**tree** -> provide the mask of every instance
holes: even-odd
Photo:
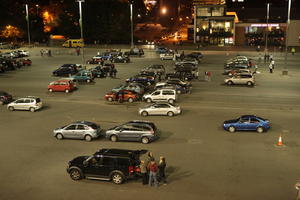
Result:
[[[12,40],[16,40],[17,38],[21,38],[23,34],[22,33],[19,29],[18,27],[10,25],[6,25],[8,26],[5,26],[1,32],[1,37]]]

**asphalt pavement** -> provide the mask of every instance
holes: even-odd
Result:
[[[298,125],[300,118],[300,55],[288,55],[288,64],[284,63],[284,54],[274,52],[275,69],[273,74],[268,73],[268,64],[258,63],[258,53],[254,51],[203,51],[204,57],[199,66],[199,81],[192,81],[193,89],[192,94],[181,94],[178,103],[183,110],[182,115],[172,117],[156,116],[142,117],[138,115],[138,108],[146,103],[141,102],[127,103],[108,103],[103,98],[106,92],[124,82],[126,78],[134,75],[145,66],[157,63],[163,63],[169,72],[173,70],[173,61],[161,61],[154,50],[145,45],[145,57],[131,57],[132,62],[127,64],[115,64],[118,71],[117,78],[96,79],[94,83],[79,83],[79,89],[69,94],[47,92],[47,85],[58,77],[52,77],[52,71],[66,63],[82,63],[82,56],[76,56],[73,49],[51,48],[53,57],[40,57],[40,48],[30,48],[33,65],[9,72],[0,74],[0,89],[9,92],[16,98],[30,95],[39,96],[45,105],[43,109],[34,113],[23,111],[8,111],[6,106],[0,106],[0,156],[1,160],[0,171],[0,200],[23,199],[106,199],[137,199],[240,200],[284,200],[295,199],[296,192],[293,184],[300,178],[299,139],[300,129]],[[101,148],[147,149],[153,152],[156,159],[161,155],[166,156],[168,184],[154,188],[142,185],[140,180],[131,180],[121,185],[116,185],[110,182],[90,180],[72,181],[66,170],[68,161],[79,155],[89,155]],[[77,120],[86,120],[98,123],[106,129],[133,119],[144,119],[153,121],[162,132],[161,138],[153,143],[145,144],[130,142],[120,142],[114,143],[103,138],[89,142],[77,140],[58,140],[53,137],[53,129]],[[257,84],[253,87],[224,85],[224,76],[222,75],[223,63],[237,54],[249,56],[258,64]],[[221,128],[224,120],[236,118],[244,114],[254,114],[270,120],[273,126],[267,133],[246,132],[228,133]],[[85,52],[85,60],[106,49],[87,48]],[[204,81],[204,71],[212,71],[212,81]],[[281,133],[285,146],[277,148],[276,143]],[[289,76],[281,75],[284,68],[289,68]],[[185,50],[186,54],[192,50]]]

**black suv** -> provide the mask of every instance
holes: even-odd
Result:
[[[112,181],[116,184],[121,184],[126,180],[132,178],[136,176],[140,170],[139,168],[140,160],[140,156],[148,151],[146,150],[136,150],[114,149],[101,149],[90,156],[80,156],[75,158],[68,163],[67,171],[70,175],[73,180],[79,180],[83,178],[101,180],[105,180]]]
[[[0,91],[0,105],[7,104],[5,103],[10,103],[13,99],[12,100],[12,95],[9,94],[3,91]]]

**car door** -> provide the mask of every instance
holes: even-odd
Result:
[[[250,122],[250,120],[248,116],[244,116],[240,118],[238,126],[238,130],[249,130]]]
[[[248,130],[256,130],[256,128],[260,125],[260,121],[254,117],[252,117],[251,116],[249,125]]]
[[[158,104],[154,105],[155,109],[155,113],[156,115],[160,115],[164,114],[165,110],[164,112],[165,109],[163,105],[164,104]]]
[[[156,91],[151,94],[151,98],[153,101],[157,101],[160,100],[161,96],[161,91]]]
[[[25,109],[24,108],[25,99],[20,99],[16,101],[14,107],[14,109],[21,110]]]
[[[118,137],[121,139],[125,141],[132,141],[136,140],[133,138],[135,138],[134,133],[134,128],[132,127],[125,127],[127,126],[123,127],[120,131],[120,134],[118,134],[122,137]]]
[[[72,124],[64,128],[63,132],[63,136],[66,138],[76,138],[75,132],[76,130],[76,124]]]
[[[85,134],[85,130],[86,132],[85,127],[86,126],[79,124],[76,126],[76,130],[74,132],[74,138],[79,139],[83,139]]]
[[[157,104],[155,104],[151,106],[148,113],[151,115],[155,115],[159,114],[159,105]]]

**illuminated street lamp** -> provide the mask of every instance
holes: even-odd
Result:
[[[167,8],[165,7],[163,7],[161,11],[161,13],[165,15],[167,12]]]
[[[83,34],[82,19],[82,2],[85,2],[85,0],[77,0],[75,1],[79,3],[79,13],[80,15],[79,22],[81,34],[81,39],[83,43],[82,50],[82,63],[85,64],[84,53],[84,43]]]
[[[290,21],[290,16],[291,4],[291,0],[289,0],[288,5],[288,13],[287,20],[286,31],[285,44],[286,42],[285,47],[285,63],[283,71],[283,74],[286,75],[288,74],[287,64],[287,60],[288,44],[288,36]]]
[[[267,28],[266,32],[266,36],[265,49],[265,55],[268,51],[268,38],[269,24],[269,13],[270,3],[267,3],[267,26],[266,30]]]
[[[27,24],[28,38],[28,44],[30,45],[31,44],[30,35],[30,31],[29,20],[28,5],[28,4],[25,5],[26,11],[26,16]]]
[[[131,0],[129,1],[130,5],[130,14],[131,28],[131,48],[135,47],[134,46],[133,35],[133,0]]]

